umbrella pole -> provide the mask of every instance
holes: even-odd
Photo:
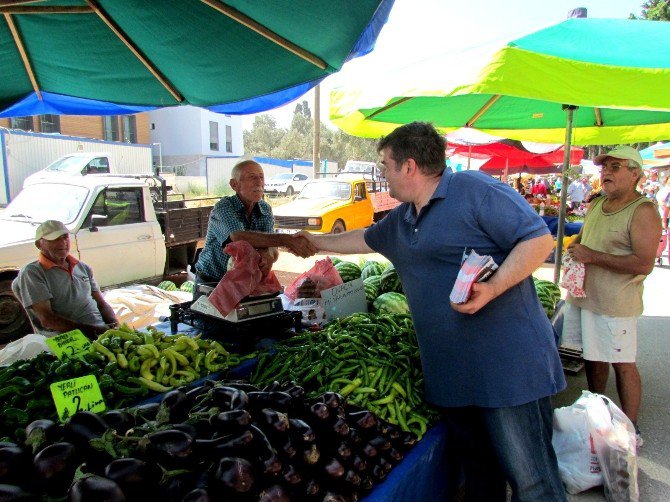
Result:
[[[564,230],[566,214],[567,196],[568,183],[567,172],[570,166],[571,144],[573,121],[573,116],[576,106],[570,105],[562,105],[567,112],[564,157],[561,175],[562,177],[562,182],[558,220],[557,239],[555,256],[554,283],[556,284],[560,283],[561,263],[562,259]]]

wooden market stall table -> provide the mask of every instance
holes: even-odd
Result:
[[[385,502],[391,500],[395,502],[413,502],[417,500],[440,500],[447,499],[452,490],[448,485],[448,472],[447,457],[448,436],[446,426],[441,422],[429,429],[423,438],[408,452],[403,460],[393,468],[385,480],[375,486],[371,492],[361,500],[368,502]],[[230,379],[243,378],[249,375],[257,362],[253,360],[246,360],[238,367],[230,370]],[[188,325],[179,323],[177,332],[191,336],[196,335],[199,331]],[[169,333],[171,322],[167,321],[154,325],[156,329]],[[161,394],[143,402],[156,402],[163,398]],[[223,374],[215,374],[205,378],[220,378]],[[206,379],[190,384],[197,385]]]

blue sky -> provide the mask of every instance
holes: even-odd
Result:
[[[449,55],[465,49],[498,41],[502,44],[510,40],[564,20],[570,10],[579,7],[586,7],[590,18],[626,18],[632,13],[639,16],[643,0],[590,0],[579,2],[575,0],[508,0],[504,1],[486,0],[396,0],[388,21],[378,38],[375,50],[367,56],[351,61],[338,73],[327,78],[321,85],[321,119],[328,124],[328,94],[333,87],[343,87],[349,83],[365,81],[365,75],[409,66],[414,62],[444,54],[446,62]],[[280,126],[288,127],[295,107],[294,102],[269,112],[275,116]],[[243,117],[243,128],[252,127],[254,115]],[[298,99],[307,99],[314,110],[314,98],[311,92]],[[398,71],[398,78],[411,80],[412,76]]]

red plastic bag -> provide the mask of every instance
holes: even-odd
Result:
[[[328,256],[325,259],[317,261],[313,267],[299,276],[291,285],[286,288],[285,295],[293,302],[298,296],[298,290],[307,279],[315,283],[314,289],[317,295],[320,296],[320,292],[338,285],[343,284],[341,277]]]
[[[237,241],[229,244],[224,248],[224,252],[230,255],[234,261],[234,268],[227,272],[209,296],[210,302],[224,315],[228,315],[240,302],[244,297],[281,292],[281,285],[272,270],[264,279],[259,266],[261,259],[260,255],[247,241]]]

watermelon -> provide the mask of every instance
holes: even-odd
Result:
[[[407,314],[410,312],[406,297],[403,294],[395,292],[388,292],[382,294],[374,300],[373,305],[374,311],[380,313],[386,313],[399,314],[403,313]]]
[[[159,283],[157,286],[160,289],[168,291],[173,291],[178,290],[178,289],[175,283],[171,281],[167,280]]]
[[[384,270],[384,266],[380,263],[375,261],[369,261],[364,264],[362,269],[361,276],[364,280],[369,277],[374,276],[380,276]]]
[[[391,264],[381,273],[381,291],[384,293],[389,292],[393,292],[402,293],[403,291],[400,279],[394,266]]]
[[[194,287],[194,282],[192,281],[184,281],[186,282],[182,283],[179,289],[182,291],[187,292],[191,292],[192,294]]]
[[[330,259],[333,264],[333,265],[337,265],[337,264],[342,262],[341,258],[330,256]]]
[[[367,278],[363,280],[364,289],[365,291],[366,301],[371,305],[379,295],[380,291],[380,286],[381,276],[373,276]]]
[[[343,261],[334,266],[345,283],[352,281],[361,277],[361,269],[355,263]]]

